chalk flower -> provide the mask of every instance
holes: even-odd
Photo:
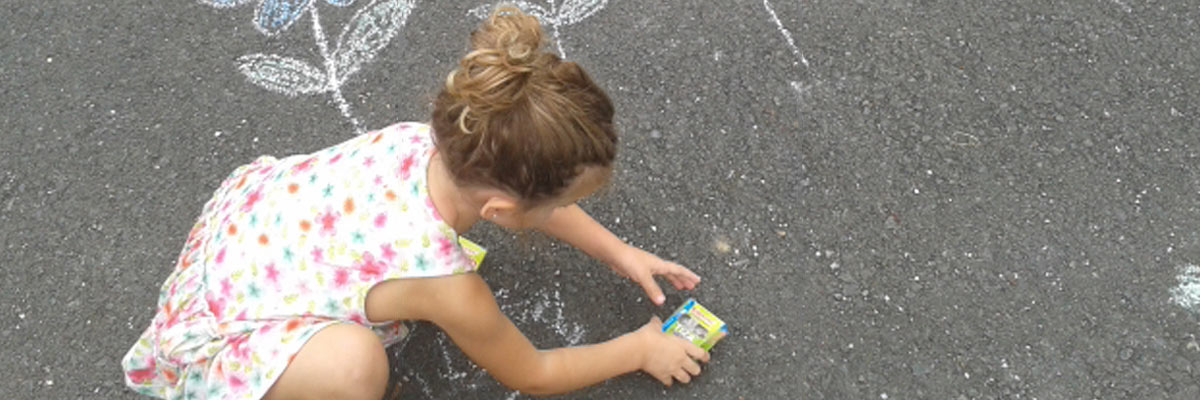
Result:
[[[331,45],[320,22],[318,7],[312,3],[320,1],[338,7],[347,7],[354,4],[356,0],[198,0],[203,4],[219,8],[231,8],[254,1],[258,4],[253,21],[257,30],[270,37],[289,28],[306,12],[310,13],[314,39],[324,62],[317,65],[298,59],[277,54],[249,54],[237,58],[238,68],[251,82],[263,88],[290,96],[305,94],[329,93],[342,115],[350,121],[358,133],[364,133],[361,123],[352,115],[350,105],[345,99],[341,87],[348,77],[358,71],[387,45],[404,24],[414,5],[416,0],[371,0],[368,5],[361,7],[344,27],[341,34]]]
[[[257,29],[266,35],[270,36],[288,29],[295,21],[299,19],[312,0],[258,0],[258,5],[254,18],[254,22]],[[252,0],[199,0],[203,3],[220,8],[235,7],[249,2]],[[344,7],[351,5],[356,0],[324,0],[325,3],[335,6]]]

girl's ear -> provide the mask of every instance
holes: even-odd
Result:
[[[519,204],[513,199],[503,196],[491,196],[480,209],[480,213],[479,217],[496,223],[512,221],[515,219],[519,210]]]

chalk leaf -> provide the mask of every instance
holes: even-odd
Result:
[[[608,0],[565,0],[560,6],[557,11],[556,19],[558,24],[565,25],[574,24],[592,15],[601,9],[607,4]]]
[[[359,70],[364,63],[373,59],[380,50],[388,45],[398,31],[402,28],[413,8],[413,0],[384,0],[359,10],[347,25],[339,38],[334,58],[338,73],[338,80],[342,81]]]
[[[239,71],[245,75],[249,81],[268,90],[291,96],[319,93],[326,91],[325,76],[322,71],[302,61],[277,55],[252,54],[243,56],[237,59]]]

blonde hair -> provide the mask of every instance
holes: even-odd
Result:
[[[435,99],[432,122],[437,147],[457,183],[490,187],[507,191],[519,197],[525,207],[532,207],[559,196],[586,167],[597,166],[610,170],[615,157],[617,137],[613,124],[614,109],[608,97],[576,63],[563,61],[557,56],[544,50],[543,32],[537,19],[511,6],[500,6],[471,36],[471,49],[447,77],[444,87]]]

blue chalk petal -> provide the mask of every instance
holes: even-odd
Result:
[[[310,0],[263,0],[259,9],[255,17],[255,22],[266,34],[271,35],[287,29],[305,10]]]

